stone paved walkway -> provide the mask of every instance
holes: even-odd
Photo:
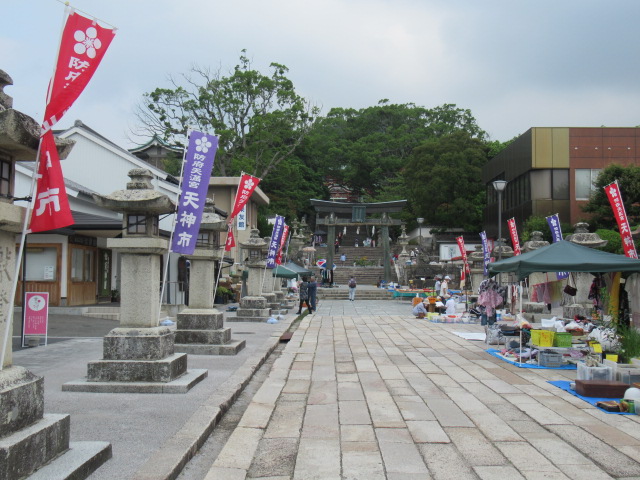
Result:
[[[640,416],[609,415],[546,382],[575,378],[575,371],[520,369],[486,354],[484,342],[468,341],[454,335],[453,331],[482,332],[480,325],[436,324],[412,318],[409,305],[394,301],[358,302],[323,301],[316,314],[305,318],[256,395],[205,479],[369,479],[484,479],[488,480],[547,479],[640,479]]]

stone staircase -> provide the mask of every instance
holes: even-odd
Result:
[[[382,248],[345,246],[341,246],[337,254],[334,252],[334,262],[337,268],[334,272],[334,284],[341,285],[346,285],[351,276],[355,276],[357,283],[364,285],[377,285],[384,275],[384,268],[382,264],[383,253]],[[316,258],[327,258],[327,247],[317,247]],[[395,269],[392,265],[391,270],[391,281],[395,282],[397,281]],[[366,266],[353,265],[357,261],[366,262]],[[346,254],[346,260],[344,263],[339,260],[342,254]]]
[[[120,321],[120,307],[104,307],[87,307],[86,310],[82,314],[82,316],[105,319]]]
[[[393,293],[394,292],[382,289],[370,289],[358,288],[356,291],[356,300],[393,300]],[[338,288],[318,288],[318,299],[320,300],[324,299],[329,300],[348,300],[349,291],[348,287],[340,287]]]

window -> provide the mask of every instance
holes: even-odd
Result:
[[[25,279],[28,281],[57,281],[57,267],[58,251],[56,247],[26,247],[26,271]]]
[[[127,220],[127,234],[146,234],[146,215],[141,215],[131,214],[133,215],[128,215]]]
[[[601,169],[575,169],[575,192],[576,200],[589,200],[590,196],[596,190],[595,183],[601,171]]]
[[[552,169],[552,198],[555,200],[569,200],[569,169]]]
[[[71,250],[71,280],[75,282],[90,282],[94,280],[94,251],[88,249],[72,247]]]
[[[11,172],[12,168],[12,164],[9,160],[0,159],[0,196],[8,196],[12,193],[11,191],[11,180],[12,176]]]

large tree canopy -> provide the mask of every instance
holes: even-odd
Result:
[[[481,169],[487,160],[487,144],[464,131],[456,131],[448,135],[431,139],[415,149],[404,169],[404,174],[414,213],[425,218],[427,224],[445,227],[460,227],[470,231],[477,231],[481,230],[485,197],[485,191],[481,180]]]
[[[413,149],[425,141],[461,130],[474,137],[484,138],[484,133],[477,125],[470,111],[458,108],[454,105],[445,105],[433,109],[429,109],[411,104],[389,104],[383,99],[378,105],[359,110],[339,108],[331,109],[326,117],[318,119],[305,143],[305,152],[323,166],[328,177],[370,200],[386,200],[403,189],[399,177],[403,168]]]
[[[593,226],[598,228],[617,229],[617,225],[609,201],[603,188],[617,179],[619,184],[624,205],[631,224],[637,224],[640,219],[640,167],[636,166],[630,166],[626,167],[616,164],[611,164],[601,171],[594,185],[595,188],[589,201],[583,208],[584,211],[592,214],[592,218],[588,222]]]
[[[270,65],[271,73],[266,75],[254,69],[243,51],[239,63],[228,76],[197,66],[193,67],[190,74],[182,76],[184,86],[171,77],[172,88],[159,88],[145,95],[137,114],[140,125],[134,133],[149,137],[156,134],[171,144],[183,145],[188,127],[220,136],[219,150],[216,156],[214,171],[222,176],[237,174],[242,171],[264,178],[293,153],[310,128],[317,110],[296,93],[292,82],[286,76],[288,68],[275,62]]]

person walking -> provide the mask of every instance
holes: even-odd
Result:
[[[317,289],[317,284],[315,276],[311,276],[308,285],[308,293],[309,301],[308,305],[309,309],[309,313],[312,313],[316,311]]]
[[[357,284],[355,279],[352,275],[348,283],[349,291],[349,298],[350,302],[355,300],[355,295]]]
[[[309,284],[306,276],[302,277],[302,281],[300,283],[298,287],[299,299],[299,308],[297,314],[299,316],[302,312],[303,303],[304,305],[305,303],[309,311],[312,311],[309,302]]]

